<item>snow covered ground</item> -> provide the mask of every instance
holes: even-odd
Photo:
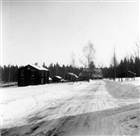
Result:
[[[140,85],[140,77],[136,77],[134,78],[122,78],[122,83],[125,84],[123,83],[128,84],[136,85],[136,86]],[[114,81],[120,82],[118,77],[117,79],[116,77],[116,80]]]
[[[2,136],[12,136],[17,135],[22,136],[26,135],[37,136],[51,136],[55,135],[59,136],[82,135],[139,135],[140,131],[139,132],[140,126],[139,127],[140,115],[139,109],[140,99],[140,78],[133,81],[129,81],[117,82],[106,80],[95,80],[88,82],[64,83],[50,84],[35,86],[22,87],[4,88],[1,90],[2,94],[2,100],[0,104],[1,105],[2,131]]]

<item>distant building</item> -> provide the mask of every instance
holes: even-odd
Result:
[[[72,81],[77,81],[78,80],[78,76],[76,74],[72,73],[68,73],[66,74],[65,75],[65,80]]]
[[[84,69],[79,75],[79,79],[82,80],[96,79],[102,79],[102,73],[101,69],[97,68],[93,69],[95,70],[89,71],[89,69]]]
[[[79,80],[84,80],[88,81],[90,77],[90,73],[85,69],[79,74]]]
[[[61,82],[62,78],[63,77],[58,76],[54,76],[53,78],[52,76],[52,82]]]
[[[44,84],[49,83],[49,70],[43,67],[37,66],[38,65],[34,65],[28,64],[30,65],[27,65],[18,69],[18,86],[22,86],[35,85]]]
[[[95,68],[93,72],[91,74],[91,78],[94,79],[102,79],[103,77],[101,69],[97,68]]]

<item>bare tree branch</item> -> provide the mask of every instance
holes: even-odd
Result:
[[[136,48],[135,55],[136,57],[140,58],[140,43],[139,36],[138,38],[135,34],[134,36],[136,37],[137,41],[135,43]]]
[[[83,49],[84,59],[81,60],[80,58],[80,62],[82,63],[82,66],[83,64],[85,68],[89,68],[89,66],[92,61],[95,62],[93,61],[95,52],[94,46],[90,41]]]
[[[74,52],[72,52],[71,59],[72,62],[71,63],[73,68],[73,72],[74,74],[74,70],[76,62],[75,56]]]

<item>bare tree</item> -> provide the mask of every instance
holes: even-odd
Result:
[[[117,61],[115,48],[114,46],[114,52],[112,60],[112,65],[114,68],[114,81],[116,77],[116,71],[118,63]]]
[[[82,59],[80,59],[80,61],[84,66],[85,68],[89,68],[91,62],[95,62],[92,60],[94,59],[95,51],[94,45],[90,42],[88,44],[84,46],[83,51],[84,58]]]
[[[87,68],[89,73],[89,77],[90,76],[91,66],[90,64],[94,64],[94,63],[95,49],[93,44],[90,42],[88,44],[84,46],[83,51],[83,59],[80,59],[80,61],[84,67],[85,68]]]
[[[140,74],[140,42],[139,38],[137,38],[137,42],[135,43],[136,47],[136,52],[135,57],[136,69],[138,70],[136,70],[139,76]]]
[[[136,41],[136,53],[137,51],[136,55],[139,59],[140,58],[139,54],[140,56],[140,42],[139,38],[137,43]]]
[[[76,62],[75,56],[74,52],[72,52],[71,59],[71,64],[73,68],[73,73],[74,75],[74,70]],[[74,76],[73,78],[73,83],[74,81]]]
[[[76,53],[72,52],[71,57],[71,64],[73,68],[73,72],[74,70],[76,62],[75,55],[75,54]]]
[[[137,57],[140,58],[140,41],[138,36],[134,35],[137,40],[135,42],[135,48],[134,50],[133,48],[134,52],[135,55],[132,55],[133,58]]]

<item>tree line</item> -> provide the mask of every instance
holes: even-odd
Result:
[[[130,58],[125,57],[124,59],[121,59],[120,63],[115,62],[115,64],[112,64],[108,67],[101,68],[104,78],[111,78],[116,79],[114,78],[129,77],[140,77],[140,59],[139,57],[135,57],[131,56]]]
[[[125,57],[118,63],[115,50],[115,46],[114,49],[114,53],[112,58],[112,62],[108,68],[106,67],[102,68],[102,72],[104,76],[104,78],[114,78],[112,79],[118,78],[122,78],[126,77],[124,78],[131,77],[140,77],[140,43],[139,38],[135,44],[135,48],[136,47],[134,51],[134,56],[132,53],[130,57]]]
[[[79,75],[80,72],[82,72],[83,68],[74,67],[71,65],[66,65],[68,66],[62,65],[61,67],[58,63],[54,64],[52,63],[48,66],[44,65],[46,64],[44,62],[42,66],[48,69],[49,69],[49,76],[52,77],[57,75],[58,76],[62,76],[60,77],[64,78],[66,73],[70,72],[73,73],[73,72],[77,75]],[[9,66],[3,65],[5,66],[0,66],[0,82],[2,83],[17,82],[18,80],[18,68],[22,67],[23,66],[19,66],[15,65],[17,66],[11,65],[7,65]]]
[[[17,82],[18,67],[16,64],[16,66],[12,65],[8,65],[8,66],[4,65],[3,68],[1,65],[0,67],[0,83],[16,82]]]

